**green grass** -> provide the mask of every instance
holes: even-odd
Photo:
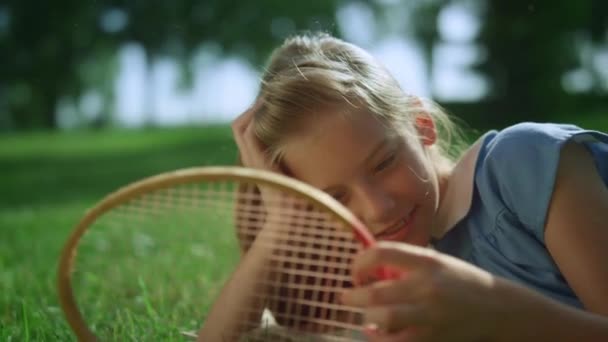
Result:
[[[0,341],[15,341],[74,340],[58,304],[55,286],[57,262],[61,248],[69,233],[85,212],[106,194],[133,181],[162,172],[191,166],[232,164],[236,154],[228,126],[213,127],[161,130],[55,134],[40,133],[0,137],[0,324]],[[208,292],[225,273],[222,268],[234,262],[234,258],[202,250],[199,226],[184,224],[169,226],[158,220],[156,226],[148,224],[135,227],[92,227],[92,233],[85,236],[74,275],[77,297],[87,320],[97,332],[108,340],[181,340],[179,331],[196,329],[200,324],[202,312],[213,294]],[[143,241],[145,252],[133,253]],[[210,262],[209,255],[216,255],[216,262]],[[222,238],[214,235],[215,241]]]
[[[138,131],[83,132],[62,134],[40,133],[0,137],[0,289],[0,341],[23,341],[74,340],[58,305],[55,286],[57,262],[61,248],[70,231],[86,210],[108,193],[133,181],[165,171],[191,166],[232,164],[236,152],[227,126]],[[213,239],[226,242],[214,251],[207,250],[200,242],[207,238],[197,224],[180,224],[168,216],[139,226],[98,226],[84,239],[75,276],[76,293],[88,322],[108,340],[182,340],[179,331],[196,329],[201,323],[202,314],[224,273],[225,267],[236,261],[233,256],[218,254],[222,247],[231,244],[227,235],[217,234]],[[596,115],[557,121],[571,121],[586,128],[608,131],[608,115]]]

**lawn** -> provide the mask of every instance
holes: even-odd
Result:
[[[34,133],[0,136],[0,303],[0,341],[40,341],[73,339],[58,304],[55,286],[57,261],[63,243],[84,212],[109,192],[138,179],[178,168],[206,165],[233,164],[235,149],[228,126],[196,127],[159,130],[83,132],[71,133]],[[222,269],[235,261],[233,256],[216,254],[214,259],[204,259],[212,253],[199,243],[204,236],[192,237],[193,232],[166,225],[164,221],[158,221],[156,227],[125,229],[112,227],[95,229],[83,243],[82,266],[76,272],[78,296],[88,321],[92,323],[96,332],[111,340],[183,340],[180,331],[194,330],[200,325],[204,308],[212,296],[209,290],[223,276]],[[587,128],[608,131],[608,114],[571,120]],[[133,247],[130,256],[120,251],[125,247]],[[212,236],[217,241],[227,238],[221,234]]]
[[[199,128],[135,131],[88,132],[60,134],[41,133],[0,137],[1,192],[0,205],[0,341],[40,341],[73,339],[58,304],[55,286],[57,260],[63,244],[71,230],[86,210],[108,193],[125,184],[162,172],[185,167],[207,165],[232,164],[235,156],[235,147],[231,140],[229,126]],[[192,231],[165,225],[163,231],[147,224],[146,231],[135,226],[128,230],[109,227],[94,227],[83,243],[75,276],[77,297],[96,332],[110,340],[181,340],[179,331],[195,329],[199,326],[205,300],[212,296],[199,285],[211,278],[221,276],[221,263],[206,265],[203,258],[216,252],[203,249],[192,237]],[[125,241],[135,253],[127,254],[121,251],[121,241]],[[219,258],[227,263],[234,262],[234,257]]]

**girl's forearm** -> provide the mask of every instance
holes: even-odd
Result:
[[[499,278],[496,283],[496,291],[501,302],[497,307],[496,324],[490,340],[505,341],[608,341],[608,317],[577,309],[555,301],[521,286]]]
[[[229,341],[236,340],[239,334],[255,327],[242,325],[245,322],[256,322],[261,320],[264,304],[258,296],[262,289],[256,289],[256,284],[267,275],[268,269],[266,262],[268,249],[258,248],[255,245],[245,254],[238,267],[223,288],[219,296],[212,306],[198,335],[198,341]]]

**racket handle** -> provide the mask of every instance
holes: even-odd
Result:
[[[386,266],[381,266],[376,270],[375,275],[378,280],[390,280],[397,279],[401,277],[401,272],[396,269]]]
[[[377,268],[372,273],[365,276],[356,278],[355,284],[358,286],[363,286],[371,284],[378,281],[400,279],[402,272],[392,268],[385,266],[381,266]]]

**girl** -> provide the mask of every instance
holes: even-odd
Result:
[[[234,121],[233,132],[244,166],[281,172],[326,191],[353,211],[382,242],[358,255],[352,267],[355,278],[367,277],[381,264],[408,271],[404,277],[357,286],[344,292],[342,302],[364,309],[369,341],[578,340],[591,341],[608,340],[608,177],[608,135],[568,125],[525,123],[485,134],[454,160],[449,152],[455,127],[437,106],[405,94],[389,73],[370,55],[358,47],[325,34],[291,37],[271,55],[256,105]],[[229,316],[212,310],[199,337],[207,341],[214,341],[214,328],[223,325]],[[237,285],[228,284],[213,308],[238,305]],[[255,274],[255,251],[249,250],[237,272]]]

